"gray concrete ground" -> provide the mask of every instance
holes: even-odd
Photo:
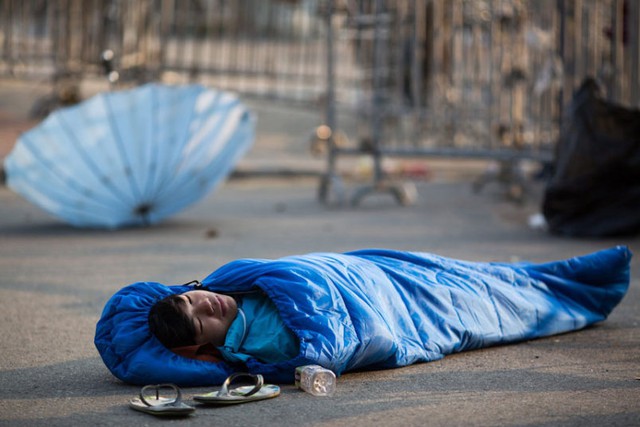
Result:
[[[471,193],[469,165],[459,168],[460,163],[430,162],[431,179],[418,184],[419,199],[413,207],[398,207],[388,196],[372,197],[360,208],[324,206],[316,201],[317,179],[310,177],[281,178],[250,173],[230,181],[206,199],[156,227],[107,232],[74,229],[45,214],[4,187],[0,187],[0,425],[56,426],[81,425],[154,425],[162,421],[126,408],[128,400],[136,395],[139,388],[122,383],[110,375],[93,346],[94,326],[107,299],[122,286],[141,279],[173,284],[201,278],[224,263],[240,257],[270,258],[315,251],[342,251],[368,247],[421,250],[473,261],[546,261],[565,258],[624,243],[637,253],[640,245],[636,238],[598,240],[558,238],[527,227],[527,217],[538,210],[540,188],[522,206],[506,201],[496,186],[478,194]],[[368,426],[372,425],[485,426],[539,425],[586,426],[640,425],[640,260],[632,262],[632,285],[627,296],[606,322],[585,330],[544,339],[447,356],[441,361],[392,370],[346,374],[339,378],[337,394],[330,398],[315,398],[285,384],[280,398],[227,408],[199,408],[190,419],[163,421],[168,425],[215,425]],[[254,102],[260,120],[256,146],[239,167],[244,172],[290,169],[318,172],[324,164],[308,155],[307,135],[318,122],[319,114]],[[28,127],[24,113],[28,100],[19,97],[37,92],[0,84],[0,111],[4,116],[2,137]],[[187,398],[208,388],[184,389]],[[0,141],[6,148],[12,141]]]

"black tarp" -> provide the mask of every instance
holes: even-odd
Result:
[[[543,212],[550,232],[561,235],[587,237],[599,237],[629,235],[640,232],[640,110],[634,110],[610,103],[602,98],[600,89],[595,80],[590,78],[585,80],[574,96],[566,111],[556,151],[553,173],[544,193]]]

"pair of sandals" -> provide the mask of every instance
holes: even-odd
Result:
[[[192,396],[195,401],[208,405],[225,405],[243,403],[277,397],[280,393],[280,386],[265,383],[262,375],[256,375],[245,373],[234,373],[226,379],[219,391],[215,391],[201,395]],[[131,400],[128,404],[132,409],[153,415],[174,417],[191,415],[195,412],[196,408],[183,402],[181,390],[175,384],[159,384],[157,385],[148,385],[142,388],[138,397]],[[247,380],[254,385],[230,387],[237,379]],[[161,396],[161,390],[169,391],[170,397]]]

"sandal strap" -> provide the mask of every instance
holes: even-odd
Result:
[[[172,389],[176,394],[176,398],[172,401],[168,401],[163,404],[168,405],[175,405],[179,404],[182,400],[182,394],[180,389],[175,384],[169,383],[164,383],[166,384],[147,385],[142,388],[139,395],[141,402],[150,407],[155,405],[147,400],[145,396],[146,392],[151,391],[155,391],[156,400],[159,400],[160,396],[160,390],[163,388]]]
[[[220,396],[229,396],[229,386],[238,378],[246,377],[251,379],[255,384],[252,389],[245,393],[237,393],[237,395],[248,397],[256,393],[263,387],[264,381],[263,376],[259,374],[256,375],[248,373],[234,373],[225,380],[218,394]]]

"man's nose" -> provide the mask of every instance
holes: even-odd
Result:
[[[201,298],[199,302],[197,307],[199,312],[206,315],[210,315],[213,314],[213,310],[212,306],[210,302],[207,298]]]

